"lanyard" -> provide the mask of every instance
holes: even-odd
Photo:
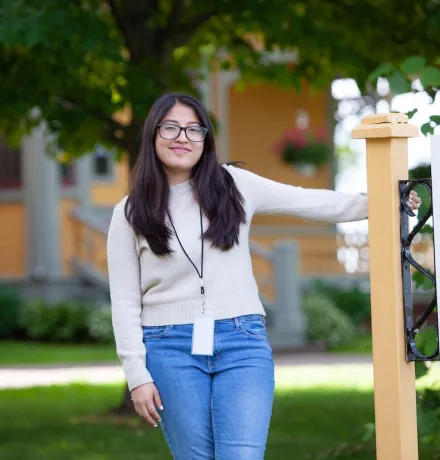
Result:
[[[205,313],[205,292],[203,275],[204,263],[204,243],[203,228],[202,213],[201,208],[199,205],[200,215],[201,241],[201,270],[200,272],[192,260],[187,253],[182,244],[176,230],[168,210],[167,211],[168,217],[173,228],[175,235],[182,250],[191,264],[192,264],[198,275],[200,280],[201,292],[202,312]]]

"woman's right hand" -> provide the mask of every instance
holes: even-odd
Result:
[[[144,418],[149,423],[155,427],[157,427],[157,422],[162,420],[156,409],[156,407],[163,411],[162,403],[157,389],[154,383],[147,383],[137,387],[131,391],[131,398],[134,404],[135,409],[138,415]]]

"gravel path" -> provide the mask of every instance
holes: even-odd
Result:
[[[57,384],[67,384],[77,382],[93,384],[116,383],[125,381],[121,367],[114,363],[92,363],[87,365],[81,364],[49,365],[39,366],[18,366],[0,367],[0,388],[22,388],[36,386],[47,386]],[[283,367],[290,366],[297,367],[314,365],[325,366],[372,364],[371,356],[318,353],[278,353],[273,355],[276,367]]]

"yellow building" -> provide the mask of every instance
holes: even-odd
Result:
[[[87,295],[92,292],[106,292],[106,233],[113,206],[126,194],[128,175],[127,162],[115,163],[108,152],[100,149],[78,160],[67,170],[45,155],[44,128],[40,128],[22,141],[20,152],[12,152],[3,145],[0,150],[0,280],[25,287],[29,295],[50,297]],[[240,91],[235,84],[239,76],[236,72],[220,71],[210,75],[200,87],[206,105],[219,121],[218,152],[220,162],[235,160],[243,161],[248,170],[277,181],[312,188],[334,188],[334,164],[330,163],[312,175],[305,175],[292,166],[284,164],[273,152],[273,147],[286,130],[296,125],[299,121],[308,123],[311,128],[328,127],[332,143],[334,112],[330,91],[314,92],[306,88],[300,93],[264,84],[252,86]],[[254,267],[263,297],[270,303],[276,300],[276,269],[271,252],[277,242],[286,240],[296,242],[295,251],[298,260],[281,273],[324,275],[345,274],[343,266],[337,262],[337,233],[334,225],[318,225],[298,219],[278,216],[255,216],[251,233]]]

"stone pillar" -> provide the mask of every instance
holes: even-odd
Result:
[[[271,344],[274,349],[287,349],[298,348],[304,346],[306,341],[306,321],[305,316],[301,307],[301,290],[299,262],[300,256],[300,250],[298,244],[290,241],[283,241],[276,244],[273,250],[275,277],[276,297],[274,313],[274,323],[271,329],[272,333],[270,339]]]
[[[76,160],[76,187],[79,204],[81,209],[88,209],[90,205],[91,186],[93,178],[93,159],[92,154],[87,154]]]
[[[23,138],[21,148],[22,154],[24,203],[26,211],[28,275],[34,279],[45,280],[56,278],[62,276],[62,266],[60,245],[59,198],[59,187],[60,177],[58,163],[46,155],[47,137],[48,133],[43,123],[29,134]]]
[[[362,124],[353,130],[352,137],[358,139],[366,139],[370,259],[374,384],[377,460],[418,460],[415,373],[414,362],[407,362],[404,332],[404,317],[402,287],[400,234],[400,202],[398,181],[408,179],[408,138],[418,136],[417,126],[407,124],[408,117],[403,114],[390,113],[367,116],[362,119]]]

